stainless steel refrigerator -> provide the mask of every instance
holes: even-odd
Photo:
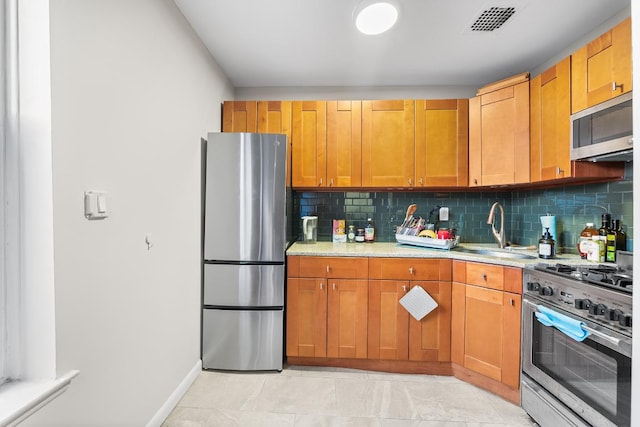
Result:
[[[282,370],[283,359],[284,305],[286,233],[286,193],[287,143],[285,135],[246,133],[209,133],[207,141],[204,186],[204,208],[202,350],[203,368],[226,370]]]

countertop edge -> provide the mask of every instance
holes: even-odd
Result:
[[[570,254],[562,254],[550,259],[539,258],[535,250],[516,249],[518,253],[522,253],[533,257],[524,259],[516,258],[508,258],[479,254],[461,252],[455,248],[450,250],[420,247],[390,242],[358,243],[346,243],[318,242],[311,244],[296,242],[285,252],[289,256],[351,257],[415,258],[434,258],[476,262],[524,268],[531,267],[539,263],[554,264],[562,263],[574,265],[595,263],[581,259],[578,255]],[[488,249],[503,252],[509,252],[509,249],[498,249],[495,244],[462,243],[457,247],[461,249],[479,249],[484,250]]]

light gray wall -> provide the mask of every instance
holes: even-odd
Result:
[[[57,373],[79,368],[80,374],[62,396],[27,420],[24,425],[55,426],[142,426],[148,423],[200,359],[200,139],[209,131],[220,131],[220,102],[233,97],[233,89],[171,0],[50,0],[52,103],[53,177]],[[100,221],[89,221],[83,217],[83,194],[85,190],[107,190],[111,217]],[[149,234],[153,245],[148,249],[145,238]]]

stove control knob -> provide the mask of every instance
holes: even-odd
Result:
[[[602,304],[592,304],[589,308],[589,313],[595,315],[602,315],[604,316],[607,310],[607,309],[606,305]]]
[[[532,291],[538,291],[540,288],[540,284],[537,282],[528,282],[527,285],[527,290]]]
[[[592,302],[588,299],[576,299],[574,303],[576,308],[580,310],[589,310],[592,305],[593,305]]]
[[[553,294],[553,288],[549,286],[542,286],[544,287],[540,287],[539,292],[540,295],[547,296],[552,296]]]
[[[624,315],[624,314],[621,310],[617,309],[608,309],[605,315],[606,319],[613,321],[619,321],[620,317]]]
[[[632,326],[632,316],[629,314],[622,314],[619,319],[619,323],[621,326],[630,327]]]

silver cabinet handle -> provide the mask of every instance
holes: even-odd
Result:
[[[336,285],[334,282],[332,285],[332,289],[335,290],[336,289]]]
[[[409,272],[412,276],[414,274],[414,270],[413,267],[411,267],[409,268]]]
[[[617,84],[614,80],[612,83],[612,88],[611,90],[615,92],[617,89],[618,88],[623,89],[623,84]]]
[[[559,167],[557,167],[556,170],[556,176],[559,176],[564,175],[564,170],[563,170]]]
[[[512,298],[511,297],[509,301],[511,306],[515,306],[515,300]]]
[[[328,264],[326,267],[326,272],[329,273],[330,272],[330,268]]]
[[[323,184],[323,180],[321,177],[319,181],[319,186],[322,186]]]
[[[407,292],[407,288],[406,285],[402,285],[402,288],[404,292]]]
[[[485,273],[482,274],[482,278],[485,282],[487,279],[487,274]]]
[[[477,185],[478,184],[478,180],[474,178],[473,183],[474,181],[474,185]]]
[[[321,281],[319,285],[320,289],[321,291],[323,288],[323,284]]]
[[[333,178],[330,179],[330,184],[328,185],[333,186],[334,182],[333,183]]]
[[[408,180],[408,184],[411,185],[412,185],[412,178],[409,178]]]
[[[422,187],[423,183],[423,178],[420,178],[419,182],[419,186],[420,184]]]

